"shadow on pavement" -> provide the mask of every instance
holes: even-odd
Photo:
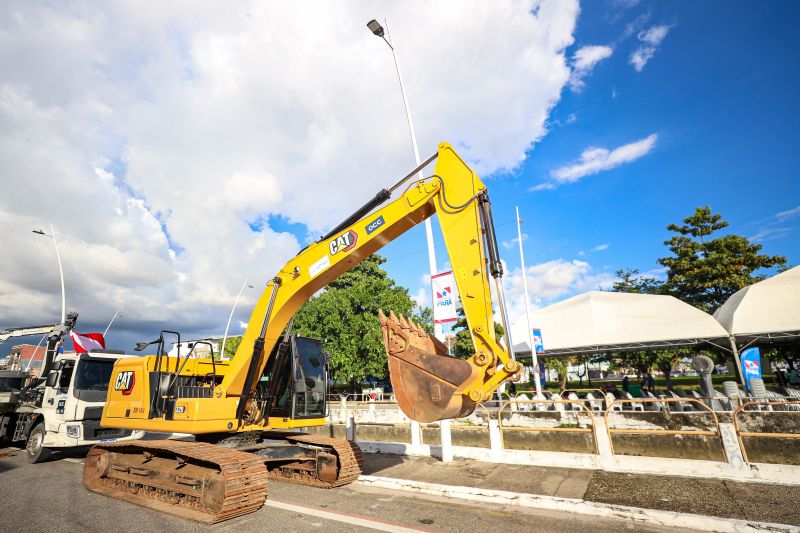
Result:
[[[398,465],[402,464],[404,460],[403,456],[390,454],[374,453],[364,453],[364,458],[362,468],[362,474],[367,475],[381,476],[382,472]]]

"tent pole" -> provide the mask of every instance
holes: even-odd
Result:
[[[747,391],[747,384],[746,384],[742,368],[741,363],[739,352],[736,345],[735,336],[731,335],[729,338],[732,353],[738,370],[741,383],[745,387],[745,391]]]

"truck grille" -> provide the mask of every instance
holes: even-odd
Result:
[[[85,408],[84,413],[84,420],[100,420],[102,416],[103,406],[99,406],[97,407],[89,407]]]
[[[132,432],[131,430],[116,429],[110,428],[99,428],[94,430],[93,431],[93,435],[89,435],[87,434],[85,438],[88,440],[97,440],[115,438],[120,438],[130,436]]]

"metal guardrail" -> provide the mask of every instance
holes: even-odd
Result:
[[[732,417],[734,426],[742,453],[744,461],[749,463],[749,460],[746,448],[742,437],[771,438],[779,438],[800,439],[800,433],[753,432],[741,431],[738,417],[739,413],[746,411],[745,407],[752,406],[766,406],[789,405],[796,405],[800,407],[800,400],[793,401],[752,401],[746,402],[739,406],[733,413]],[[791,409],[783,411],[758,411],[761,415],[767,412],[785,414],[792,413],[800,416],[800,411]]]
[[[604,416],[606,428],[612,453],[615,454],[612,433],[623,434],[670,435],[718,436],[723,459],[727,463],[727,454],[723,442],[718,419],[714,411],[704,403],[697,399],[685,398],[637,398],[633,399],[616,399],[608,403]],[[612,429],[608,419],[609,414],[612,413],[613,405],[619,403],[655,403],[657,402],[662,403],[666,406],[670,403],[685,402],[694,403],[700,406],[712,417],[716,431],[694,430],[696,431],[658,429]]]
[[[554,399],[535,399],[533,400],[515,400],[503,402],[497,412],[498,424],[503,448],[505,448],[503,433],[505,431],[549,431],[562,432],[585,433],[591,433],[594,450],[594,454],[599,454],[598,445],[594,432],[595,423],[593,413],[583,403],[584,400]],[[589,415],[589,419],[591,423],[591,427],[586,428],[574,427],[541,427],[503,426],[502,412],[512,405],[512,403],[518,404],[522,403],[556,404],[576,404]],[[580,410],[570,412],[580,414]]]

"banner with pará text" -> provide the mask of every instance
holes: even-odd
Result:
[[[457,317],[456,311],[458,295],[454,277],[452,272],[444,272],[432,276],[432,285],[434,305],[434,323],[441,324],[456,321]]]

